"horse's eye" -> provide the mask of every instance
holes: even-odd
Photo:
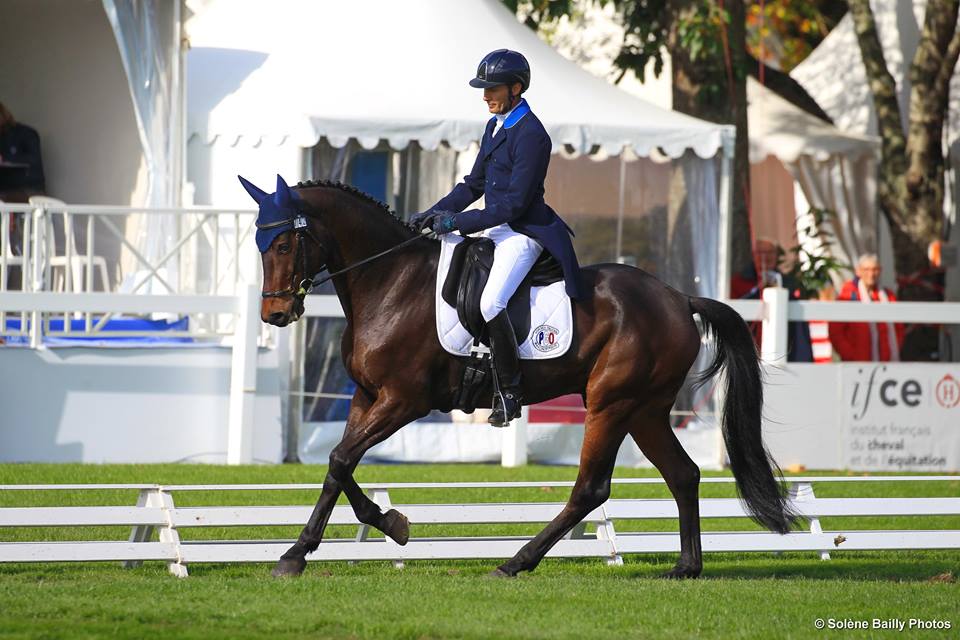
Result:
[[[290,247],[289,243],[281,243],[278,247],[278,252],[281,254],[286,254],[290,252]]]

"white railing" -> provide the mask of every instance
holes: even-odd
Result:
[[[94,292],[97,278],[102,291],[118,290],[129,294],[153,292],[169,295],[196,294],[235,294],[244,283],[260,281],[259,260],[252,246],[256,211],[205,207],[165,209],[93,205],[70,205],[42,198],[30,204],[0,203],[0,292],[12,289],[25,292],[60,291],[69,293]],[[51,331],[49,319],[21,312],[17,326],[8,327],[6,311],[0,310],[0,335],[26,335],[41,322],[45,334],[52,337],[91,336],[107,337],[110,333],[104,329],[114,316],[111,312],[97,317],[81,309],[59,308],[63,313],[63,331]],[[145,228],[158,217],[164,217],[175,231],[168,246],[163,246],[152,259],[125,232],[129,222],[136,221]],[[129,257],[125,262],[135,265],[124,275],[116,258],[106,259],[98,253],[98,248],[110,244],[113,255],[124,251]],[[14,218],[19,218],[22,231],[20,254],[15,254],[9,226]],[[228,330],[194,316],[188,320],[193,327],[205,326],[208,333],[221,333]],[[125,331],[118,334],[129,337],[144,335],[174,337],[172,333],[159,330],[136,334]],[[85,228],[85,246],[79,251],[78,229]],[[19,282],[10,280],[14,267],[20,270]],[[74,329],[69,318],[84,320],[79,329]],[[118,287],[111,285],[111,276],[116,276]]]
[[[17,491],[139,490],[137,506],[25,507],[0,508],[0,527],[55,527],[132,526],[128,541],[0,542],[0,562],[123,561],[129,568],[146,560],[165,561],[173,575],[187,577],[187,564],[205,562],[274,562],[293,541],[259,540],[192,541],[181,539],[181,532],[198,527],[303,526],[312,512],[313,506],[226,506],[176,507],[173,494],[196,492],[322,490],[320,484],[155,485],[14,485],[0,486],[0,492]],[[787,477],[793,509],[808,519],[809,530],[780,535],[762,531],[705,532],[701,537],[704,552],[757,552],[814,551],[825,561],[833,551],[859,550],[960,549],[960,530],[850,530],[822,531],[819,518],[843,516],[923,516],[960,514],[960,497],[885,498],[817,498],[813,484],[843,482],[957,481],[960,476],[912,476],[829,477]],[[680,550],[678,534],[617,530],[617,521],[678,518],[676,503],[671,499],[610,499],[595,510],[547,555],[551,557],[591,557],[605,559],[609,565],[622,564],[623,553],[674,553]],[[358,522],[349,506],[336,506],[328,524],[358,526],[354,539],[326,539],[309,559],[333,561],[391,560],[399,569],[407,559],[495,559],[512,557],[530,538],[498,536],[413,538],[403,547],[386,538],[370,539],[370,528]],[[542,524],[551,521],[565,506],[561,503],[394,504],[390,492],[409,489],[450,490],[473,488],[507,489],[573,486],[573,482],[469,482],[461,483],[383,483],[362,485],[367,495],[383,509],[394,507],[404,513],[412,525]],[[732,498],[700,499],[700,518],[747,518],[741,501]],[[664,484],[660,478],[613,479],[615,485]],[[702,483],[733,483],[733,478],[702,478]],[[595,525],[595,532],[587,533],[586,525]],[[156,530],[159,542],[151,541]]]
[[[960,324],[960,302],[898,302],[891,304],[857,304],[849,302],[799,301],[790,301],[788,291],[783,288],[771,287],[764,289],[762,300],[726,300],[746,321],[762,321],[762,333],[761,356],[765,361],[775,364],[785,364],[787,356],[788,322],[794,321],[865,322],[935,324]]]
[[[153,280],[167,293],[223,293],[225,288],[243,281],[243,269],[255,262],[244,258],[244,245],[252,246],[256,210],[202,206],[178,208],[152,208],[98,205],[76,205],[44,201],[40,204],[0,203],[0,220],[8,230],[12,216],[22,216],[22,255],[13,255],[8,232],[0,240],[0,269],[8,272],[13,263],[26,262],[20,290],[33,291],[49,290],[53,283],[50,273],[57,244],[62,246],[63,267],[67,273],[63,286],[65,291],[92,291],[96,274],[98,230],[106,230],[106,237],[131,255],[138,271],[142,271],[126,292],[135,294]],[[172,218],[176,227],[170,246],[162,247],[163,254],[151,259],[144,255],[143,249],[125,235],[124,228],[129,220],[136,218],[139,223],[159,216]],[[169,263],[186,262],[178,282],[170,282],[161,274]],[[82,225],[85,229],[85,250],[78,252],[77,231]],[[58,216],[63,220],[59,233],[55,232],[53,221]],[[8,288],[5,278],[0,287]]]

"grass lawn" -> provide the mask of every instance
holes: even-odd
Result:
[[[536,571],[511,581],[486,578],[495,561],[408,562],[401,572],[386,563],[310,563],[303,578],[277,581],[269,576],[270,565],[190,565],[191,577],[182,581],[167,575],[162,562],[127,571],[115,564],[0,564],[0,637],[221,637],[494,638],[615,637],[714,638],[753,637],[957,637],[960,626],[960,551],[834,552],[832,560],[822,563],[815,554],[706,554],[704,575],[697,581],[669,582],[655,578],[675,561],[674,555],[628,555],[622,567],[609,567],[599,560],[546,559]],[[240,467],[183,465],[0,465],[0,484],[55,483],[132,483],[195,484],[321,482],[325,468],[299,465]],[[482,465],[364,466],[357,471],[359,481],[573,480],[575,468],[534,466],[516,470]],[[500,501],[564,501],[567,489],[461,490],[410,490],[391,492],[394,503]],[[960,496],[960,475],[955,481],[919,483],[843,483],[815,485],[818,496]],[[134,504],[135,491],[62,492],[0,492],[0,507],[52,504]],[[175,493],[176,505],[231,504],[313,504],[316,492]],[[820,521],[825,530],[880,528],[960,529],[960,517],[828,518]],[[915,619],[949,621],[951,630],[816,630],[816,618],[830,620]],[[0,540],[126,539],[129,529],[102,527],[79,529],[1,529]],[[294,538],[300,528],[262,527],[192,530],[181,536],[193,538]],[[475,533],[536,533],[538,526],[426,527],[413,525],[411,536]],[[615,486],[613,497],[668,497],[662,485]],[[618,523],[618,530],[676,530],[675,520]],[[749,525],[741,520],[703,520],[705,531],[743,529]],[[702,497],[734,496],[731,485],[702,485]],[[653,475],[644,470],[618,469],[615,477]],[[355,528],[331,528],[330,536],[353,536]]]

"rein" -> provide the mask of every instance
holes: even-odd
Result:
[[[425,230],[421,234],[407,239],[396,245],[319,279],[303,278],[298,285],[296,281],[296,270],[291,275],[291,284],[285,289],[260,293],[263,298],[284,297],[289,296],[302,300],[312,289],[334,278],[389,254],[406,246],[417,240],[434,235],[431,231]],[[256,224],[258,229],[270,229],[291,224],[296,233],[297,251],[294,258],[294,264],[301,261],[301,274],[307,273],[307,258],[304,243],[304,237],[308,236],[316,246],[320,246],[319,242],[310,230],[307,221],[307,217],[304,212],[298,211],[296,216],[264,225]],[[321,271],[327,267],[325,262],[321,266]]]
[[[310,281],[310,287],[311,289],[337,276],[368,263],[397,250],[419,239],[428,237],[434,233],[430,232],[415,236],[404,241],[377,254],[373,255],[345,268],[329,274],[321,279]]]

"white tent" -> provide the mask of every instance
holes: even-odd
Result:
[[[653,241],[637,240],[642,224],[665,225],[670,235],[682,230],[687,266],[680,263],[680,251],[659,250],[657,273],[673,284],[703,295],[722,295],[716,284],[728,282],[725,228],[731,158],[722,154],[724,140],[733,140],[733,127],[706,122],[649,104],[624,92],[565,59],[522,24],[498,1],[388,0],[281,0],[268,4],[246,0],[191,0],[187,6],[193,13],[186,26],[191,45],[187,63],[188,109],[188,176],[196,187],[196,202],[230,206],[249,205],[234,176],[240,172],[257,183],[269,184],[277,172],[292,180],[319,175],[316,149],[350,145],[390,151],[394,185],[404,179],[397,169],[409,159],[398,154],[416,140],[419,150],[436,151],[433,164],[420,170],[437,176],[437,184],[420,188],[420,194],[445,192],[472,162],[474,153],[456,154],[477,143],[489,117],[479,91],[467,85],[483,55],[502,47],[523,51],[533,70],[528,100],[552,138],[554,152],[570,157],[610,158],[598,179],[597,171],[556,159],[548,176],[548,201],[575,226],[589,227],[590,216],[604,218],[602,238],[578,236],[578,253],[589,241],[596,249],[587,260],[637,259]],[[670,172],[651,168],[657,162],[669,164]],[[571,192],[571,179],[583,187]],[[651,223],[650,213],[664,218]],[[589,203],[577,198],[589,192]]]
[[[858,255],[876,250],[876,210],[875,206],[876,166],[880,143],[876,137],[843,132],[793,105],[752,79],[748,79],[748,103],[753,219],[755,235],[773,238],[785,247],[796,243],[797,215],[800,229],[813,222],[806,214],[810,206],[834,211],[838,215],[835,223],[827,222],[828,230],[836,236],[836,244],[829,249],[832,256],[851,265]]]
[[[497,0],[280,0],[268,3],[245,0],[187,0],[193,14],[186,26],[191,46],[187,61],[188,113],[188,175],[197,188],[197,201],[229,206],[250,204],[235,178],[238,172],[267,187],[278,171],[288,179],[329,175],[325,164],[330,147],[348,151],[360,147],[388,157],[388,179],[393,184],[419,181],[418,205],[424,204],[423,173],[437,175],[437,192],[450,189],[476,155],[473,150],[489,117],[479,91],[467,85],[483,55],[492,50],[505,47],[523,52],[533,68],[527,99],[550,133],[555,154],[546,181],[547,200],[576,231],[575,246],[583,263],[614,260],[635,261],[675,286],[700,295],[723,295],[718,285],[729,281],[725,252],[733,128],[698,120],[640,100],[579,68],[543,42]],[[308,421],[328,420],[335,407],[319,401],[306,411]],[[343,393],[331,374],[310,390]],[[466,455],[477,447],[451,446]],[[432,443],[432,459],[438,459],[437,443]],[[316,331],[317,348],[326,339]],[[420,170],[407,172],[408,162]]]
[[[523,51],[534,69],[528,99],[550,133],[555,148],[587,154],[595,145],[614,156],[627,146],[638,156],[649,156],[657,147],[672,158],[691,148],[703,159],[717,155],[724,127],[658,108],[632,97],[568,62],[517,20],[498,0],[451,2],[444,0],[354,0],[350,2],[290,0],[265,3],[248,0],[192,2],[196,15],[187,23],[192,49],[189,56],[189,132],[208,142],[218,137],[255,144],[291,142],[301,147],[313,147],[323,135],[336,147],[355,137],[368,149],[384,138],[397,151],[416,139],[424,149],[434,150],[441,141],[460,151],[479,138],[487,118],[478,92],[466,86],[484,53],[503,46]]]

